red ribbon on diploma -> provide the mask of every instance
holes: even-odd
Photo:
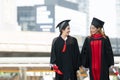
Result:
[[[113,67],[112,69],[113,71],[116,76],[120,79],[120,75],[118,71],[116,71]]]
[[[57,73],[61,75],[64,74],[59,70],[57,65],[53,65],[53,70]]]

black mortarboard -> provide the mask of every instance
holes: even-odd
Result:
[[[104,22],[96,18],[93,18],[92,22],[90,23],[93,25],[97,28],[103,28]]]
[[[69,21],[71,20],[65,20],[61,22],[56,26],[56,28],[59,27],[60,32],[61,30],[66,28],[69,24]]]

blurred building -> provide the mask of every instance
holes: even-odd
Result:
[[[0,9],[0,31],[1,29],[0,36],[1,34],[0,41],[0,68],[1,72],[6,72],[10,71],[14,72],[15,71],[19,72],[20,78],[22,78],[22,80],[26,80],[26,74],[25,73],[32,70],[33,71],[37,71],[41,72],[41,70],[49,71],[44,74],[40,73],[36,75],[39,75],[40,74],[45,77],[45,76],[50,74],[54,75],[53,72],[50,71],[49,58],[50,56],[51,44],[54,37],[58,36],[57,32],[58,33],[59,32],[55,27],[59,22],[65,19],[71,19],[71,28],[73,29],[72,34],[81,35],[86,35],[86,29],[83,28],[86,27],[86,13],[82,12],[79,11],[78,5],[79,5],[76,0],[70,1],[64,0],[58,1],[54,0],[54,2],[49,1],[45,0],[30,0],[32,1],[26,0],[10,0],[12,1],[6,0],[1,0],[0,3],[1,4]],[[79,37],[75,36],[80,40],[81,40],[81,37]],[[82,41],[80,41],[80,45],[81,43]],[[34,76],[36,76],[35,73]]]
[[[80,51],[85,38],[85,36],[89,35],[89,28],[91,19],[93,16],[91,10],[90,6],[94,4],[90,0],[43,0],[0,0],[0,68],[1,72],[4,68],[2,67],[11,67],[6,69],[15,70],[17,66],[17,70],[21,69],[20,70],[20,72],[24,74],[24,72],[27,68],[27,71],[31,71],[31,69],[35,71],[37,68],[37,70],[42,72],[41,69],[48,70],[50,70],[49,59],[50,57],[51,45],[53,38],[59,35],[59,31],[60,30],[56,29],[56,25],[61,21],[65,19],[71,19],[70,23],[71,29],[71,35],[75,36],[77,39],[79,43]],[[110,37],[115,57],[116,64],[117,63],[119,63],[120,47],[120,39],[115,37],[112,38]],[[116,0],[116,23],[117,27],[119,27],[119,17],[120,11],[119,13],[120,1]],[[117,28],[117,31],[113,26],[111,30],[115,30],[114,33],[116,30],[118,35],[119,33],[119,28]],[[49,73],[41,74],[40,72],[39,75],[45,75],[45,76],[49,74],[52,75],[51,72]],[[112,19],[110,18],[106,18],[105,16],[105,19]],[[107,30],[107,28],[106,29],[107,32],[111,29]],[[38,75],[39,74],[34,74],[34,75]]]
[[[12,56],[17,57],[31,57],[31,56],[35,57],[39,56],[41,57],[50,56],[50,51],[52,40],[55,36],[59,35],[59,30],[54,27],[61,21],[65,19],[71,19],[70,26],[71,24],[71,34],[77,37],[79,43],[80,49],[84,41],[84,37],[89,34],[89,29],[88,25],[90,24],[89,18],[91,18],[90,13],[91,15],[90,6],[95,3],[93,3],[88,0],[53,0],[53,2],[46,0],[32,0],[34,1],[25,0],[25,3],[24,0],[10,0],[12,1],[5,0],[1,0],[0,3],[1,4],[0,11],[0,25],[1,35],[0,44],[1,57],[8,57]],[[120,50],[119,39],[115,38],[111,38],[112,45],[115,56],[120,54]],[[117,15],[119,16],[119,0],[116,3]],[[117,25],[119,25],[119,20],[117,20]],[[21,53],[25,53],[23,54],[21,56]],[[115,19],[119,19],[119,17],[118,18]]]
[[[52,2],[47,0],[44,0],[43,3],[39,4],[38,3],[34,3],[31,5],[30,3],[26,3],[26,4],[21,1],[17,1],[22,3],[21,4],[22,5],[18,5],[17,10],[17,15],[18,13],[17,17],[18,17],[17,19],[18,23],[21,27],[21,30],[24,31],[31,31],[48,32],[58,32],[58,30],[56,30],[55,26],[61,21],[65,19],[71,19],[71,23],[70,21],[71,27],[72,32],[71,30],[71,32],[72,34],[83,35],[85,36],[87,33],[86,26],[87,28],[87,22],[86,24],[87,20],[87,7],[89,7],[85,5],[89,2],[86,0],[87,1],[79,0],[59,0],[61,1],[57,0],[53,0]],[[81,5],[83,6],[80,6]]]
[[[88,0],[53,0],[53,2],[46,0],[31,0],[33,1],[25,0],[25,3],[24,0],[10,0],[12,1],[5,0],[1,0],[0,3],[1,4],[0,11],[0,25],[1,35],[0,44],[1,56],[28,56],[29,53],[29,57],[30,56],[46,56],[46,54],[37,54],[40,53],[47,53],[48,57],[49,56],[50,48],[52,40],[55,36],[59,35],[59,30],[54,27],[61,21],[65,19],[71,19],[70,26],[71,24],[71,34],[77,37],[80,44],[79,44],[81,49],[81,47],[85,36],[89,34],[89,29],[88,25],[90,24],[89,18],[90,20],[92,16],[90,16],[91,12],[91,7],[93,3]],[[114,54],[119,55],[120,51],[119,39],[115,38],[111,38],[112,45],[114,53]],[[117,16],[119,16],[119,0],[117,0],[116,5]],[[119,17],[117,17],[116,23],[118,27],[119,25]],[[20,55],[19,53],[24,53],[24,55]],[[117,32],[118,34],[119,32],[119,26]],[[8,54],[11,53],[10,55],[5,55]],[[37,53],[34,55],[33,54],[33,53]],[[18,55],[15,54],[18,53]]]
[[[31,54],[35,52],[37,57],[42,55],[37,53],[49,53],[52,40],[56,35],[59,31],[55,26],[61,21],[65,19],[71,19],[70,26],[71,24],[71,34],[76,35],[80,36],[78,37],[85,36],[86,34],[86,25],[87,15],[85,11],[86,7],[87,0],[85,2],[81,0],[60,0],[62,1],[56,0],[58,1],[54,0],[53,2],[45,0],[35,0],[31,1],[27,0],[10,0],[12,1],[5,0],[1,0],[0,3],[1,4],[0,11],[0,25],[1,35],[0,44],[1,57],[5,57],[16,56],[14,57],[23,56],[28,56],[28,52],[29,54],[29,56],[36,56],[34,55]],[[39,46],[46,46],[45,48],[42,48]],[[24,53],[24,55],[20,55],[20,53]],[[12,53],[10,55],[6,55],[10,53]],[[81,4],[80,4],[77,2],[81,2]],[[80,5],[82,5],[80,10]],[[48,42],[43,42],[46,40]],[[49,48],[46,49],[46,47],[47,47]],[[42,36],[42,40],[41,38]]]

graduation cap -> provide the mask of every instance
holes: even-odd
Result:
[[[101,20],[94,17],[91,23],[93,25],[97,28],[103,28],[104,22]]]
[[[65,20],[61,22],[55,27],[58,28],[59,27],[60,32],[61,30],[66,28],[69,24],[69,21],[71,20]]]

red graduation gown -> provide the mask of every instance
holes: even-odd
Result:
[[[112,49],[110,41],[108,36],[105,37],[107,38],[101,37],[103,38],[97,38],[94,36],[95,37],[91,36],[93,37],[86,37],[84,42],[82,48],[81,52],[82,64],[85,68],[89,68],[89,70],[90,80],[110,80],[109,77],[109,67],[112,65],[114,65],[114,58]],[[97,45],[97,47],[94,46]],[[97,65],[94,65],[95,64]],[[95,71],[96,70],[98,71]]]
[[[101,51],[102,43],[101,45],[102,41],[98,39],[102,37],[102,35],[100,34],[96,34],[92,36],[93,39],[90,44],[91,44],[91,48],[92,50],[91,49],[92,53],[92,72],[94,80],[100,80],[100,73],[101,69],[100,71],[101,67]]]

